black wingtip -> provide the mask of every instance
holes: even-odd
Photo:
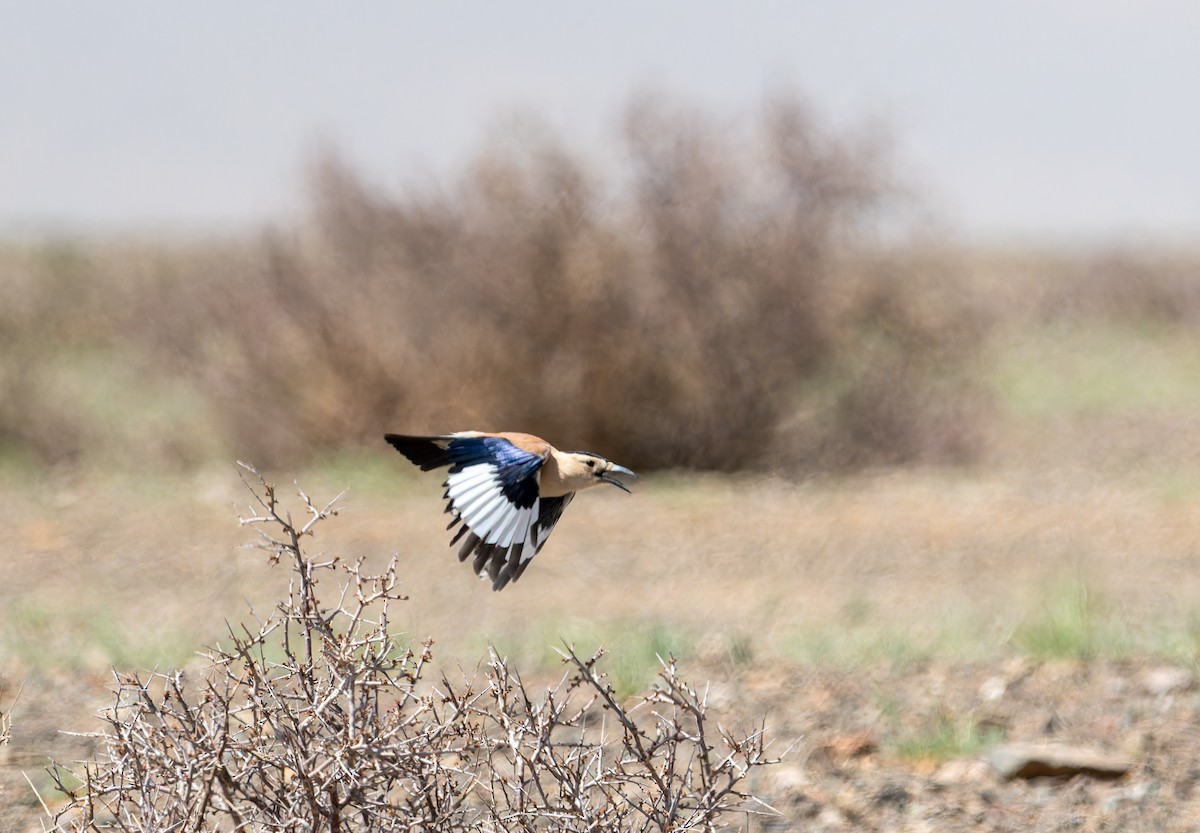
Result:
[[[498,592],[504,589],[514,577],[510,565],[504,563],[501,557],[497,556],[490,566],[493,576],[492,591]]]
[[[422,471],[428,471],[451,463],[447,453],[445,438],[439,437],[402,435],[390,433],[384,435],[384,439],[412,463],[420,467]]]

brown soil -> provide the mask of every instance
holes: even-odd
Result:
[[[784,762],[762,774],[754,789],[780,813],[750,820],[751,829],[878,830],[1191,830],[1200,819],[1200,703],[1187,650],[1165,655],[1153,635],[1187,620],[1200,596],[1200,497],[1148,479],[1117,481],[1025,473],[997,475],[894,474],[804,485],[765,480],[647,478],[632,498],[615,492],[582,495],[519,585],[495,595],[447,552],[436,478],[398,479],[394,494],[352,490],[342,515],[322,529],[316,545],[329,552],[383,558],[399,550],[409,601],[400,625],[415,636],[434,635],[443,664],[473,666],[487,640],[502,642],[529,630],[553,635],[556,622],[666,622],[691,634],[684,676],[710,683],[710,701],[725,723],[763,720]],[[44,818],[26,775],[53,804],[42,768],[48,759],[69,760],[93,754],[89,739],[58,732],[97,729],[89,716],[108,703],[112,648],[94,632],[111,630],[130,651],[160,641],[198,645],[219,637],[223,621],[270,603],[284,575],[268,567],[233,520],[232,504],[245,501],[233,476],[221,472],[158,490],[98,480],[5,489],[5,527],[13,532],[3,561],[0,711],[12,712],[12,743],[0,748],[0,830],[40,830]],[[1064,576],[1082,581],[1133,638],[1119,653],[1104,648],[1094,660],[1032,658],[1007,641]],[[1130,758],[1132,771],[1113,783],[1086,776],[1005,782],[986,763],[988,745],[1000,740],[1058,739]],[[839,628],[904,634],[920,650],[839,657],[810,662],[795,645],[834,637]],[[1168,666],[1188,673],[1165,690],[1152,673]],[[318,498],[332,494],[317,477],[304,484]],[[745,644],[737,657],[726,650],[732,634]]]

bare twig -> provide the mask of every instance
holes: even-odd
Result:
[[[756,811],[742,785],[751,769],[766,764],[761,730],[744,737],[707,729],[707,701],[678,677],[673,659],[664,660],[658,688],[637,705],[625,708],[597,668],[601,654],[581,658],[569,645],[562,651],[567,671],[556,685],[535,693],[494,649],[482,666],[484,680],[424,682],[433,643],[401,646],[388,631],[389,605],[402,601],[395,557],[376,575],[360,560],[314,559],[303,547],[319,523],[335,515],[334,500],[320,508],[300,489],[305,521],[298,526],[268,481],[251,466],[240,463],[253,502],[240,522],[253,528],[270,561],[291,566],[287,595],[256,628],[229,627],[229,644],[208,649],[209,669],[203,680],[189,685],[180,674],[118,675],[115,704],[101,715],[103,754],[70,774],[85,786],[71,787],[66,769],[52,769],[57,787],[68,799],[55,818],[59,830],[194,830],[363,831],[710,830],[730,814]],[[319,599],[317,577],[332,573],[343,578],[331,604]]]
[[[23,681],[19,686],[5,712],[3,705],[3,697],[6,693],[4,687],[0,686],[0,747],[11,742],[12,724],[12,712],[20,698],[23,691]]]

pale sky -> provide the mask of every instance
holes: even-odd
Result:
[[[1200,2],[1157,0],[845,0],[841,2],[443,2],[319,2],[256,0],[173,3],[160,0],[0,0],[0,235],[45,231],[226,230],[303,211],[304,165],[321,142],[339,147],[359,172],[390,188],[454,172],[499,116],[517,109],[538,113],[571,145],[598,148],[615,140],[620,109],[635,90],[659,89],[719,114],[753,114],[765,92],[796,88],[837,125],[882,120],[894,135],[896,168],[922,191],[947,227],[968,240],[1049,242],[1200,241]]]

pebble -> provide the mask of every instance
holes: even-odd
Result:
[[[984,681],[979,688],[979,698],[985,702],[994,702],[999,700],[1003,697],[1007,690],[1007,682],[1003,677],[997,676],[993,676]]]
[[[988,778],[990,771],[988,763],[982,760],[974,759],[956,759],[944,763],[932,777],[932,782],[939,786],[950,786],[982,782]]]
[[[1176,667],[1161,667],[1148,670],[1142,674],[1140,682],[1144,690],[1148,693],[1155,696],[1162,696],[1191,688],[1194,682],[1192,674],[1187,670]]]
[[[1105,802],[1105,809],[1110,812],[1116,809],[1121,803],[1128,802],[1141,805],[1151,792],[1151,785],[1145,782],[1139,782],[1113,792],[1107,798]]]

